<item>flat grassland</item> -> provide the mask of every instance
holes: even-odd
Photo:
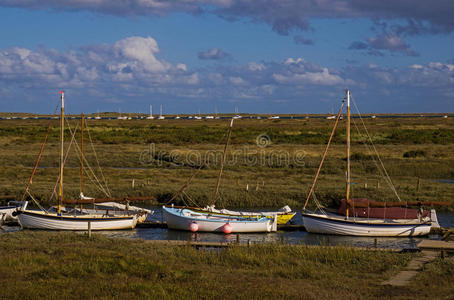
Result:
[[[191,204],[205,205],[211,203],[224,146],[229,120],[167,120],[87,120],[88,128],[85,132],[85,156],[93,171],[85,170],[84,195],[103,198],[107,189],[112,197],[153,196],[150,205],[165,204],[204,161],[208,162],[185,192],[184,201]],[[235,121],[229,146],[217,206],[244,208],[276,208],[287,204],[296,209],[303,205],[318,166],[334,121],[321,118],[268,120],[244,119]],[[365,118],[364,123],[401,200],[442,201],[454,202],[454,184],[448,183],[454,179],[454,118],[419,117],[415,115],[404,118]],[[31,194],[43,204],[53,202],[49,199],[58,174],[59,149],[58,142],[59,133],[58,120],[0,120],[0,194],[21,198],[31,173],[49,123],[53,125],[38,169],[33,179]],[[377,201],[397,201],[380,167],[381,163],[365,144],[369,138],[365,133],[360,119],[352,119],[352,197],[368,197]],[[345,142],[345,123],[341,120],[316,187],[316,198],[326,205],[332,205],[344,196],[346,159]],[[80,129],[76,134],[65,166],[64,181],[65,198],[77,198],[80,191],[80,177],[78,148],[80,144]],[[80,127],[78,120],[68,120],[71,129]],[[68,146],[72,133],[67,129],[65,133]],[[443,208],[453,211],[453,206]],[[97,167],[98,161],[102,171]]]
[[[341,247],[324,247],[310,248],[299,245],[290,246],[277,244],[255,245],[249,247],[233,246],[223,250],[198,250],[190,246],[172,246],[156,244],[150,241],[118,239],[108,238],[102,235],[95,235],[89,240],[85,234],[30,231],[23,231],[9,234],[0,234],[0,285],[0,298],[5,299],[161,299],[361,299],[450,299],[454,296],[453,279],[454,259],[450,257],[429,262],[407,287],[391,287],[380,284],[400,271],[417,254],[359,250]]]

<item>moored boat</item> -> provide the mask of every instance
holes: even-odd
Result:
[[[277,218],[271,219],[264,217],[248,218],[237,216],[236,217],[213,214],[200,213],[186,208],[177,208],[164,206],[163,211],[167,222],[168,228],[173,229],[190,231],[195,232],[207,232],[240,233],[265,232],[272,232],[277,230]]]
[[[347,130],[346,134],[347,140],[347,148],[346,189],[346,198],[341,201],[341,205],[335,213],[328,212],[315,200],[318,210],[319,211],[313,212],[306,209],[309,200],[314,191],[315,185],[337,125],[341,117],[343,102],[338,114],[324,153],[302,211],[302,216],[304,227],[308,232],[326,234],[360,236],[420,236],[429,234],[432,226],[437,226],[435,209],[430,212],[422,210],[422,204],[431,205],[431,203],[423,203],[419,201],[410,202],[401,200],[389,177],[387,171],[383,170],[387,182],[397,197],[399,201],[394,203],[376,202],[365,199],[352,199],[350,191],[351,182],[350,141],[350,91],[346,89],[347,115]],[[380,159],[382,169],[384,169],[383,164]],[[416,205],[418,209],[410,207]]]

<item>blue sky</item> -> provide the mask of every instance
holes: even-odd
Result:
[[[358,0],[184,0],[165,1],[157,0],[0,0],[0,111],[50,113],[58,102],[58,90],[65,90],[69,111],[74,113],[103,111],[146,112],[150,103],[157,110],[162,103],[165,113],[213,113],[216,106],[219,112],[233,112],[236,106],[241,112],[264,113],[326,113],[337,107],[346,87],[350,89],[362,112],[454,112],[454,2],[443,0],[362,1]]]

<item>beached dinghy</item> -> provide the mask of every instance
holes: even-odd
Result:
[[[213,214],[199,213],[186,208],[176,208],[163,206],[163,211],[167,222],[168,228],[173,229],[190,231],[195,232],[212,232],[237,233],[268,232],[273,232],[277,230],[277,218],[271,219],[264,217],[251,218],[227,216]]]

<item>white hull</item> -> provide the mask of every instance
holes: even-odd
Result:
[[[228,223],[231,227],[231,232],[234,233],[261,232],[271,232],[277,230],[276,219],[272,220],[264,217],[254,219],[239,217],[228,217],[203,213],[198,213],[191,210],[163,207],[164,214],[167,222],[168,228],[173,229],[191,231],[191,224],[197,224],[197,231],[202,232],[223,232],[223,227]]]
[[[65,215],[59,216],[55,213],[49,213],[47,214],[41,211],[37,211],[23,210],[18,216],[19,222],[22,228],[53,230],[61,230],[84,231],[88,230],[89,222],[92,224],[90,224],[91,230],[107,230],[130,229],[135,228],[137,221],[137,217],[136,215],[124,217],[93,215],[81,215],[75,216]]]
[[[317,214],[319,213],[307,213],[303,212],[302,214],[304,226],[308,232],[315,233],[338,235],[363,236],[379,236],[388,237],[421,236],[429,234],[431,226],[431,222],[420,223],[415,220],[408,220],[400,219],[394,220],[372,219],[366,219],[362,220],[358,218],[352,218],[345,220],[344,216]]]

